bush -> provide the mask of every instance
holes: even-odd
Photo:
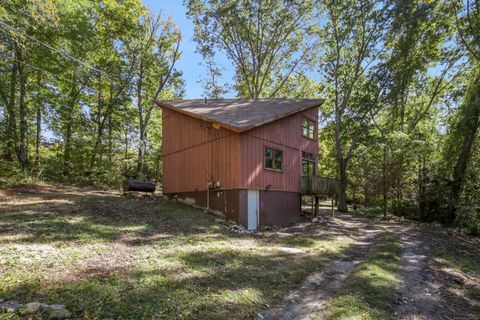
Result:
[[[470,233],[474,235],[480,235],[480,206],[468,205],[464,205],[458,207],[456,212],[457,214],[455,222],[455,225],[461,228],[466,230]]]
[[[21,166],[16,162],[6,161],[0,160],[0,189],[11,188],[16,186],[23,185],[41,184],[42,180],[22,170]]]

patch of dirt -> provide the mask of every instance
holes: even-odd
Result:
[[[480,238],[466,236],[448,229],[438,228],[428,229],[414,222],[396,219],[388,221],[377,219],[368,220],[350,215],[340,215],[335,218],[330,218],[321,232],[323,236],[346,235],[355,240],[352,247],[345,251],[343,258],[329,263],[321,270],[310,275],[301,286],[287,295],[278,304],[263,311],[257,318],[270,319],[308,319],[321,315],[327,300],[332,296],[354,269],[367,255],[373,244],[377,241],[379,232],[386,229],[400,237],[403,250],[400,262],[401,267],[400,276],[401,285],[395,295],[396,305],[393,310],[395,318],[403,320],[442,319],[480,319],[480,303],[465,296],[465,288],[480,288],[480,280],[478,275],[447,267],[436,260],[432,253],[433,247],[441,245],[456,253],[469,258],[480,259]],[[288,228],[290,232],[312,232],[312,224],[306,224]]]
[[[289,294],[278,304],[261,313],[261,318],[266,319],[309,319],[314,315],[321,313],[328,298],[334,294],[336,290],[340,288],[344,280],[350,275],[353,270],[369,253],[373,245],[378,239],[379,235],[383,230],[381,227],[377,228],[371,225],[367,220],[356,217],[348,216],[342,216],[336,219],[331,219],[336,226],[333,231],[329,231],[329,227],[322,229],[322,233],[341,232],[342,228],[344,236],[350,234],[353,240],[352,244],[344,253],[342,259],[336,260],[328,264],[321,270],[310,275],[304,282],[301,287],[293,291]],[[353,233],[347,232],[353,229],[357,231]]]
[[[392,224],[389,229],[400,235],[404,249],[401,260],[401,286],[396,295],[398,305],[395,309],[395,316],[399,319],[406,320],[421,319],[480,319],[480,313],[479,303],[465,297],[465,289],[467,284],[472,287],[480,287],[480,279],[476,276],[466,274],[460,270],[445,268],[432,255],[432,251],[439,241],[451,246],[451,252],[457,253],[466,250],[470,252],[477,251],[478,247],[466,248],[466,243],[474,243],[476,238],[470,238],[460,242],[458,240],[465,237],[453,237],[452,231],[444,230],[445,234],[442,238],[440,230],[431,231],[421,230],[419,225],[406,222],[402,224]]]
[[[401,234],[401,239],[404,250],[400,261],[401,267],[401,286],[396,295],[396,300],[397,306],[394,313],[398,319],[438,319],[445,315],[445,311],[442,307],[444,303],[440,294],[442,283],[433,275],[431,266],[432,262],[428,259],[427,255],[430,248],[421,242],[418,238],[418,234],[412,228],[404,227],[392,228]]]
[[[5,199],[4,197],[14,196],[18,195],[36,193],[48,193],[65,191],[64,186],[55,185],[57,186],[49,185],[23,185],[18,187],[2,190],[0,190],[0,201]],[[69,186],[65,188],[74,188]]]
[[[49,283],[76,282],[94,276],[106,277],[115,274],[120,275],[129,272],[132,265],[133,265],[137,262],[133,258],[135,253],[135,249],[129,246],[115,243],[111,243],[107,251],[99,254],[96,254],[89,258],[78,261],[76,267],[71,269],[55,272],[49,279]]]

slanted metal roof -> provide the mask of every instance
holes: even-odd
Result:
[[[242,132],[271,122],[310,108],[320,106],[325,101],[322,99],[263,99],[257,100],[227,99],[209,100],[205,103],[205,99],[196,99],[194,100],[181,100],[159,101],[156,102],[158,106],[183,113],[206,121],[217,123],[231,130]]]

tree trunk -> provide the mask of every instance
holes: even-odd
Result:
[[[19,48],[17,47],[19,82],[20,87],[19,94],[19,114],[20,128],[19,147],[17,153],[18,158],[24,170],[28,168],[29,164],[28,153],[28,125],[26,100],[26,84],[27,78],[24,67],[23,60],[24,59],[23,54]]]
[[[463,186],[464,181],[464,177],[468,164],[471,153],[472,147],[475,140],[476,134],[478,127],[478,120],[475,128],[472,127],[466,135],[462,144],[462,149],[456,163],[453,176],[454,185],[453,192],[455,201],[460,198],[460,194]]]
[[[344,157],[343,153],[342,144],[340,136],[341,130],[341,114],[339,106],[335,105],[335,143],[337,155],[337,161],[339,169],[339,183],[338,206],[338,211],[343,212],[348,212],[347,203],[347,197],[346,193],[347,189],[347,175],[346,168],[348,160]]]
[[[102,117],[102,111],[105,105],[103,95],[101,81],[101,76],[99,73],[98,78],[98,87],[97,108],[96,121],[97,127],[96,134],[89,167],[90,171],[92,171],[95,164],[96,159],[96,155],[100,152],[101,144],[102,144],[103,128],[105,122],[105,118],[107,115],[107,111],[106,109],[103,115],[103,120]]]
[[[383,153],[382,172],[382,196],[383,215],[386,219],[387,215],[387,208],[388,204],[387,199],[387,147],[385,142],[383,149]]]
[[[137,84],[137,105],[139,121],[139,142],[137,164],[137,173],[136,171],[137,178],[143,178],[144,152],[145,154],[145,133],[146,127],[144,122],[145,120],[143,105],[142,89],[143,87],[143,59],[140,62],[140,67],[139,78]]]
[[[42,125],[41,127],[42,117],[42,102],[39,95],[40,89],[43,88],[42,80],[42,76],[39,72],[37,75],[37,81],[38,91],[35,96],[37,98],[35,99],[36,105],[36,128],[35,151],[35,167],[39,169],[40,163],[40,155],[41,137]]]
[[[128,128],[125,128],[125,132],[124,134],[125,140],[124,138],[125,143],[124,156],[124,175],[127,176],[128,170]]]
[[[77,96],[78,98],[79,91],[77,87],[77,83],[76,70],[74,70],[72,75],[72,79],[69,103],[67,111],[64,138],[63,167],[64,175],[69,175],[71,167],[70,163],[71,161],[72,138],[73,132],[73,127],[75,107]]]
[[[64,175],[68,175],[70,172],[71,151],[72,130],[72,124],[70,120],[67,120],[65,136],[64,153],[63,161],[63,165]]]
[[[41,105],[39,101],[37,102],[36,115],[36,132],[35,153],[35,165],[37,168],[40,164],[40,154],[41,134],[41,126],[42,114]]]
[[[14,160],[16,152],[17,138],[17,123],[15,110],[16,100],[16,95],[17,73],[17,62],[13,62],[12,66],[10,82],[10,95],[9,102],[6,106],[7,110],[7,117],[6,152],[6,160]]]
[[[144,171],[143,173],[144,168],[144,164],[145,144],[145,128],[143,128],[143,124],[140,129],[140,142],[138,151],[137,170],[137,177],[143,178]]]
[[[157,153],[156,162],[156,166],[155,171],[157,180],[160,181],[161,181],[162,169],[162,157],[161,146]]]
[[[112,120],[112,116],[110,114],[108,124],[108,158],[109,162],[112,162],[113,152],[113,140],[112,135],[113,127],[112,129],[113,124]]]
[[[425,183],[426,173],[425,162],[425,158],[421,156],[420,161],[418,175],[419,182],[418,183],[418,195],[419,213],[419,217],[421,221],[426,221],[426,207],[425,194],[426,190]]]
[[[338,204],[338,210],[341,212],[348,212],[347,201],[347,197],[346,193],[347,189],[347,180],[346,163],[345,159],[341,158],[339,160],[338,158],[339,166],[339,179],[340,177]]]
[[[90,168],[90,171],[93,170],[94,165],[95,167],[96,155],[101,152],[100,151],[102,142],[103,130],[103,129],[100,123],[99,126],[97,129],[96,137],[92,153],[92,155],[89,168]]]
[[[453,185],[452,189],[453,203],[454,206],[459,203],[464,182],[464,178],[472,152],[473,147],[480,123],[480,71],[477,72],[472,89],[471,96],[467,97],[468,101],[466,101],[464,108],[468,108],[465,112],[464,119],[456,126],[461,126],[461,128],[465,133],[463,138],[462,147],[453,171]],[[454,222],[456,215],[455,208],[450,209],[450,216],[448,217],[449,223]]]

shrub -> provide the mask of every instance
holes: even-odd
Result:
[[[457,214],[455,222],[455,225],[461,228],[466,230],[470,233],[476,235],[480,235],[480,206],[470,205],[463,205],[458,207],[456,212]]]
[[[21,185],[26,185],[39,184],[43,182],[38,178],[24,171],[17,162],[6,161],[0,160],[0,189],[10,188]]]

